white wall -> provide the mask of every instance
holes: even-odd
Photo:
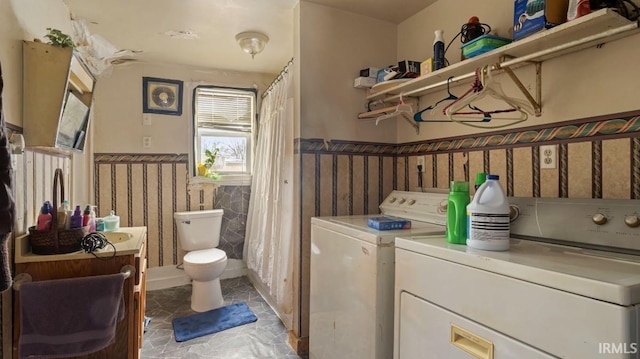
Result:
[[[545,61],[542,65],[542,115],[538,117],[530,116],[528,120],[514,126],[528,126],[640,109],[640,103],[637,99],[637,95],[640,90],[640,83],[636,80],[640,75],[640,68],[637,64],[637,60],[640,55],[640,35],[635,35],[610,43],[599,49],[594,47],[580,52]],[[421,61],[432,56],[433,31],[440,28],[445,30],[445,43],[448,43],[470,16],[477,15],[482,22],[489,23],[498,35],[512,38],[513,1],[489,0],[478,2],[460,0],[440,0],[404,22],[398,26],[398,59],[406,58]],[[451,123],[437,124],[421,124],[420,136],[411,131],[398,131],[397,142],[404,142],[482,132],[486,131]],[[530,88],[534,88],[534,66],[527,66],[517,71],[523,83]],[[508,95],[523,98],[506,75],[500,75],[499,80]],[[460,60],[460,41],[456,40],[447,53],[447,58],[453,63]],[[421,107],[425,107],[446,96],[444,91],[420,98]],[[461,94],[469,88],[468,83],[452,90],[454,94]],[[399,128],[405,125],[398,123]]]
[[[140,64],[117,65],[113,70],[99,78],[95,92],[94,131],[94,153],[186,153],[190,152],[192,101],[193,89],[198,85],[216,85],[252,88],[257,87],[260,91],[258,98],[275,77],[275,74],[248,73],[183,67],[179,66]],[[152,126],[143,126],[142,77],[156,77],[183,81],[183,95],[182,116],[174,116],[154,114],[143,114],[151,118]],[[152,136],[152,149],[142,149],[142,136]]]
[[[384,142],[394,142],[396,137],[396,125],[391,122],[382,122],[377,128],[373,120],[357,120],[357,114],[366,110],[366,95],[365,90],[353,88],[353,81],[359,74],[359,70],[370,66],[379,67],[396,63],[396,25],[394,24],[303,1],[300,4],[300,93],[300,138],[313,138],[353,140]]]

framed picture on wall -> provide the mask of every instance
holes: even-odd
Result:
[[[182,103],[183,81],[175,80],[147,77],[143,77],[143,113],[152,113],[178,116],[182,114]]]

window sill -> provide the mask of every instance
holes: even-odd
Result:
[[[191,177],[191,183],[196,184],[213,184],[221,186],[251,186],[252,175],[221,175],[220,179],[215,179],[199,176]]]

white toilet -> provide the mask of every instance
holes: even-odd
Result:
[[[203,312],[223,306],[224,301],[221,293],[220,278],[227,265],[227,257],[225,251],[215,248],[219,245],[221,225],[223,213],[222,209],[200,211],[180,212],[173,213],[177,228],[181,246],[187,252],[183,259],[185,273],[192,279],[192,286],[191,309],[197,312]]]

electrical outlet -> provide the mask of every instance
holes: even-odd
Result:
[[[557,168],[557,145],[545,145],[540,147],[540,169],[553,169]]]
[[[148,115],[143,115],[143,125],[149,126],[152,125],[152,121],[151,116],[147,114]]]
[[[142,141],[143,139],[142,144],[144,149],[150,149],[151,147],[151,137],[147,136],[143,136]]]
[[[424,172],[426,168],[425,166],[426,164],[425,156],[417,156],[416,161],[417,159],[417,166],[421,166],[422,168],[422,172]]]

